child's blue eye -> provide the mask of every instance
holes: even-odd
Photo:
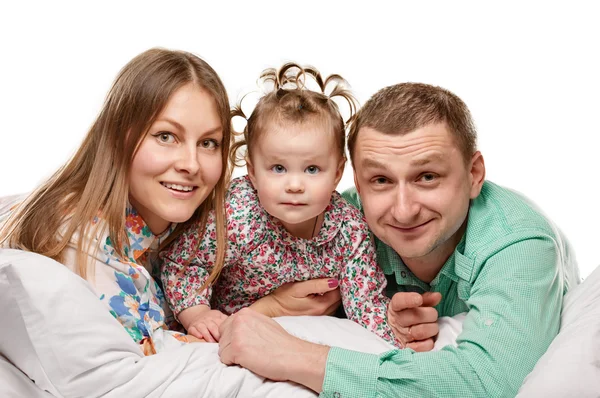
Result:
[[[309,174],[317,174],[320,170],[321,169],[317,166],[311,165],[305,169],[305,172]]]
[[[280,165],[276,165],[272,167],[271,170],[276,173],[279,174],[285,173],[286,170],[284,166]]]

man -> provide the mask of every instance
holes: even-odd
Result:
[[[476,148],[476,133],[468,108],[457,96],[444,89],[423,84],[400,84],[380,90],[364,105],[350,129],[348,145],[354,169],[356,192],[346,192],[346,197],[362,208],[368,223],[377,240],[378,262],[388,277],[388,290],[393,296],[387,315],[398,337],[411,349],[397,350],[379,355],[361,353],[309,343],[290,336],[274,322],[251,311],[243,311],[231,317],[222,325],[220,355],[224,364],[236,363],[270,379],[295,381],[321,393],[323,397],[427,396],[515,396],[522,382],[558,332],[562,298],[570,283],[578,283],[577,270],[559,233],[534,205],[518,194],[485,180],[485,167],[482,155]],[[438,352],[414,352],[431,350],[438,316],[452,316],[462,312],[468,312],[456,347],[450,346]]]

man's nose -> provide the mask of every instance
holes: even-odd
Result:
[[[399,185],[396,190],[394,204],[391,210],[392,215],[397,222],[405,225],[409,225],[417,218],[419,211],[419,205],[414,191],[408,185]]]

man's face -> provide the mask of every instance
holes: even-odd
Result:
[[[404,135],[387,135],[370,128],[362,128],[357,137],[354,160],[355,182],[361,198],[367,222],[375,235],[396,251],[407,264],[413,261],[428,263],[435,262],[435,266],[440,267],[457,245],[464,232],[463,225],[467,217],[470,200],[479,194],[485,173],[482,156],[479,152],[474,155],[469,164],[465,164],[464,159],[445,123],[426,125]]]

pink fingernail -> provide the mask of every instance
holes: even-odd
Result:
[[[338,286],[338,280],[336,279],[329,279],[328,282],[328,287],[330,288],[334,288]]]

